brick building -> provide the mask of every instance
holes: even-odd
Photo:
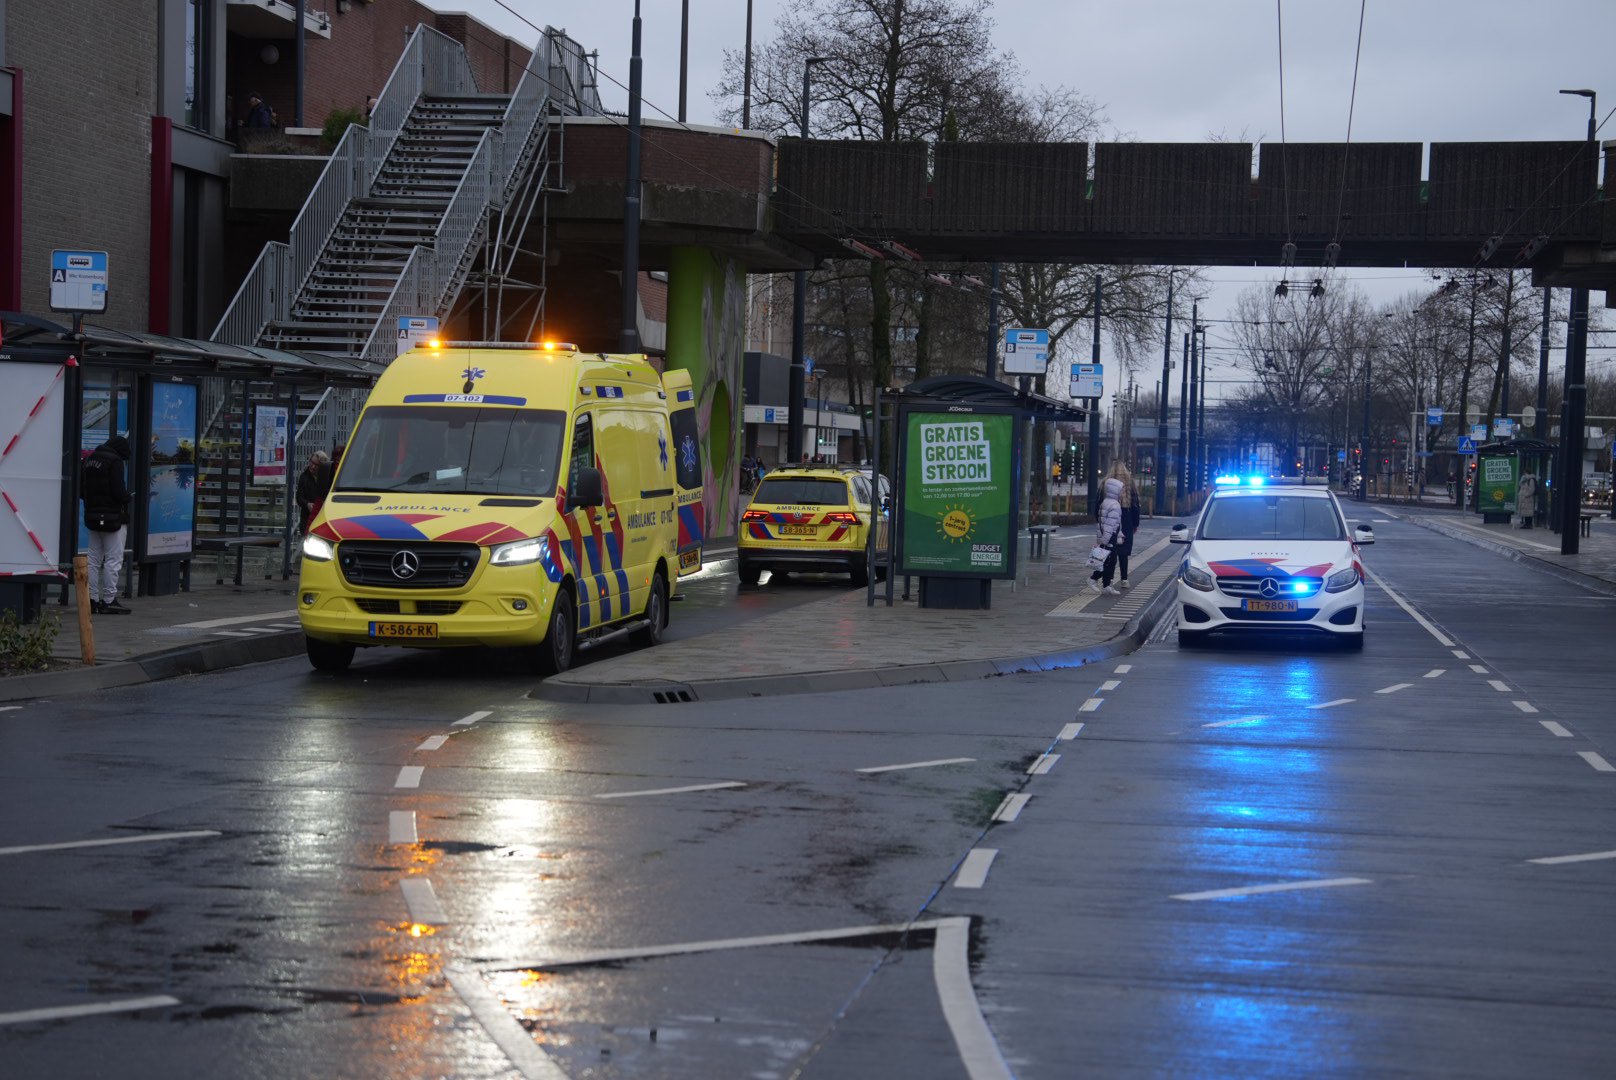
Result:
[[[107,250],[110,272],[108,311],[93,321],[123,330],[209,337],[241,274],[234,247],[260,247],[256,234],[231,235],[228,206],[237,123],[245,118],[247,93],[257,91],[273,107],[282,128],[295,127],[297,32],[292,0],[72,0],[0,0],[0,308],[48,315],[48,252],[57,248]],[[482,88],[512,90],[530,59],[529,49],[463,14],[440,13],[414,0],[309,0],[301,29],[305,50],[303,127],[317,129],[334,108],[364,109],[367,97],[380,93],[413,27],[422,23],[462,43]]]

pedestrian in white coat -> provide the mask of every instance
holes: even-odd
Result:
[[[1124,490],[1123,481],[1114,477],[1104,480],[1103,497],[1098,508],[1096,538],[1096,545],[1110,549],[1102,569],[1093,572],[1088,585],[1093,592],[1121,593],[1111,583],[1116,570],[1123,518],[1123,512],[1120,500]]]

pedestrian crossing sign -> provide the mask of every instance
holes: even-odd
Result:
[[[1476,444],[1474,438],[1469,436],[1459,436],[1458,441],[1457,450],[1460,455],[1468,455],[1476,453]]]

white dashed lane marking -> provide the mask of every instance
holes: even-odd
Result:
[[[1119,675],[1128,674],[1131,670],[1131,664],[1121,664],[1114,669],[1114,673]]]
[[[1541,858],[1526,860],[1531,863],[1543,865],[1555,865],[1612,859],[1616,859],[1616,850],[1563,856]]]
[[[1006,823],[1015,821],[1030,799],[1030,795],[1025,793],[1014,793],[1006,796],[993,815],[992,821]]]
[[[1107,692],[1115,689],[1121,685],[1120,680],[1107,680],[1098,688],[1102,692]]]
[[[1463,650],[1455,649],[1451,651],[1455,657],[1460,660],[1469,660],[1469,654]]]
[[[1174,895],[1173,900],[1195,901],[1239,897],[1289,891],[1370,884],[1372,880],[1353,877],[1312,880],[1238,888],[1232,888]]]
[[[984,886],[992,862],[998,853],[997,849],[976,848],[971,850],[963,861],[953,883],[955,888],[968,889],[978,889]]]
[[[132,836],[36,845],[30,845],[0,848],[0,856],[4,856],[42,852],[145,843],[181,839],[215,837],[222,834],[213,830],[194,830],[180,832],[150,833]]]
[[[1046,775],[1060,759],[1061,754],[1044,753],[1027,769],[1027,775]]]
[[[1573,737],[1572,733],[1557,722],[1549,720],[1540,720],[1539,722],[1544,728],[1557,737]]]
[[[180,1004],[178,999],[165,995],[152,996],[89,1004],[37,1009],[0,1013],[0,1025],[49,1021],[173,1006]]]
[[[1063,741],[1069,741],[1075,739],[1085,726],[1081,721],[1065,724],[1058,738]]]
[[[421,766],[406,766],[401,768],[395,782],[395,788],[418,788],[425,768]]]
[[[1534,714],[1540,711],[1526,701],[1521,700],[1517,700],[1512,703],[1522,712],[1529,714]]]
[[[1591,766],[1597,771],[1604,772],[1616,772],[1616,768],[1601,755],[1592,751],[1579,751],[1579,755]]]
[[[1103,698],[1093,697],[1086,700],[1080,708],[1079,712],[1092,712],[1098,709],[1103,702]]]
[[[594,797],[598,799],[612,799],[711,791],[746,787],[744,782],[732,781],[658,789],[596,794]]]
[[[1488,680],[1490,686],[1498,692],[1509,692],[1509,686],[1502,681],[1495,679]]]
[[[966,757],[940,759],[855,769],[856,772],[864,774],[876,774],[904,770],[926,768],[973,762],[977,759]]]
[[[1472,664],[1468,666],[1472,672],[1483,675],[1489,674],[1489,670],[1484,665]]]
[[[428,738],[417,747],[417,751],[434,751],[444,746],[450,737],[446,735],[437,735]]]
[[[1255,723],[1262,721],[1265,717],[1258,715],[1249,716],[1201,725],[1206,728],[1211,728],[1241,725]]]
[[[410,845],[418,842],[415,811],[389,811],[389,843],[396,845]]]
[[[1376,690],[1375,693],[1380,694],[1388,694],[1397,692],[1401,690],[1406,689],[1413,685],[1409,683],[1398,683]]]
[[[1325,709],[1353,702],[1356,699],[1347,698],[1342,699],[1336,699],[1331,701],[1308,706],[1309,709],[1314,710]]]
[[[440,926],[449,923],[446,914],[436,896],[430,881],[424,878],[417,877],[400,880],[400,886],[412,923],[429,926]]]
[[[1428,679],[1438,677],[1444,674],[1446,669],[1442,669],[1433,669],[1427,673],[1423,677]]]
[[[473,724],[491,715],[491,711],[480,711],[474,712],[463,718],[454,722],[452,726],[467,726]]]

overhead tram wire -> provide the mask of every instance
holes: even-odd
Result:
[[[1329,266],[1333,269],[1339,255],[1341,226],[1344,212],[1344,200],[1349,170],[1351,137],[1355,110],[1356,89],[1359,75],[1367,0],[1360,0],[1360,17],[1359,21],[1345,143],[1343,149],[1343,161],[1336,220],[1327,261]]]
[[[1276,0],[1276,14],[1278,53],[1279,103],[1280,108],[1282,189],[1286,224],[1287,241],[1284,249],[1288,256],[1281,261],[1288,267],[1294,260],[1295,249],[1288,180],[1287,145],[1285,114],[1282,0]]]

